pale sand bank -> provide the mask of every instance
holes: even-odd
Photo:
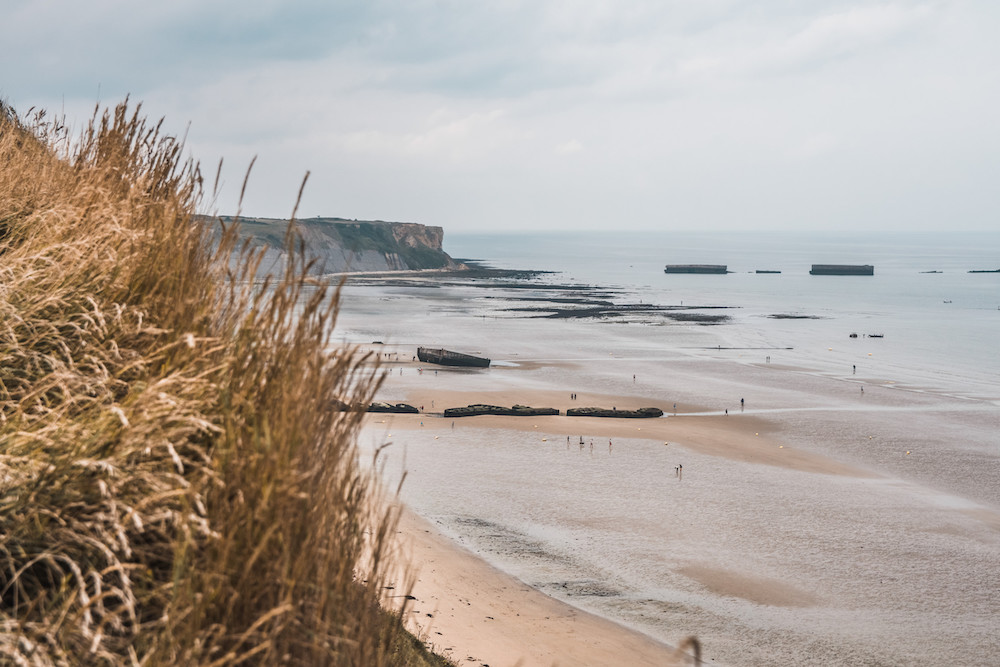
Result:
[[[507,575],[439,533],[434,525],[404,509],[399,526],[403,552],[418,567],[407,625],[436,652],[460,664],[535,667],[583,665],[599,666],[626,665],[685,665],[693,663],[682,652],[622,626],[554,599]]]
[[[766,419],[741,412],[708,416],[685,414],[705,411],[704,407],[678,404],[677,416],[673,416],[673,405],[656,405],[647,398],[628,396],[613,396],[594,393],[580,393],[576,401],[567,401],[567,393],[533,389],[522,391],[481,392],[418,391],[407,395],[406,401],[414,405],[423,405],[426,415],[393,415],[393,428],[436,428],[469,427],[480,429],[497,428],[535,431],[561,437],[582,435],[605,438],[638,438],[678,444],[697,452],[744,462],[777,466],[801,471],[869,478],[872,473],[816,453],[790,447],[780,440],[778,425]],[[591,406],[630,409],[649,406],[662,408],[667,415],[654,419],[624,419],[556,416],[526,417],[482,416],[444,419],[440,414],[444,407],[455,407],[477,403],[509,406],[518,403],[538,407],[554,407],[563,411],[571,407]]]

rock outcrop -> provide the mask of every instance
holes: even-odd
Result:
[[[411,223],[349,220],[337,218],[311,218],[295,222],[305,246],[306,257],[316,260],[309,271],[316,275],[347,272],[368,272],[402,270],[448,269],[460,269],[465,266],[455,261],[442,249],[444,231],[441,227]],[[287,255],[285,240],[289,220],[262,218],[239,218],[239,232],[241,237],[250,241],[252,247],[267,247],[261,267],[263,273],[279,273],[283,269]],[[217,234],[221,232],[220,222],[228,225],[234,223],[231,216],[220,216],[213,218],[202,218],[212,224]]]

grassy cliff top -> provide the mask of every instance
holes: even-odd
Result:
[[[260,290],[255,280],[260,252],[238,252],[239,239],[232,231],[215,240],[205,226],[194,223],[203,181],[197,165],[182,160],[182,146],[125,104],[97,115],[78,137],[40,113],[27,120],[0,104],[0,618],[0,662],[7,664],[420,665],[433,660],[400,626],[401,611],[389,614],[379,604],[394,553],[389,541],[397,517],[379,501],[377,480],[358,465],[355,439],[363,414],[329,410],[332,399],[366,404],[377,388],[377,363],[348,348],[330,352],[337,295],[307,279],[304,259],[292,253],[291,269]]]

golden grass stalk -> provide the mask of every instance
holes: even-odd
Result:
[[[183,147],[125,103],[95,116],[78,138],[39,112],[26,121],[0,104],[0,662],[30,665],[91,664],[161,665],[299,664],[362,665],[401,664],[399,625],[377,606],[396,516],[376,501],[374,480],[359,467],[354,443],[363,414],[330,410],[332,398],[367,405],[378,385],[377,364],[349,349],[334,350],[330,338],[337,315],[338,291],[308,278],[302,253],[294,255],[284,275],[264,280],[256,274],[261,255],[237,246],[232,228],[219,241],[195,215],[203,194],[199,166],[182,158]]]

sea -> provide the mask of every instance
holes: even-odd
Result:
[[[389,489],[402,482],[401,499],[447,535],[485,560],[543,592],[673,645],[695,633],[705,646],[706,663],[726,665],[896,665],[995,664],[1000,647],[1000,273],[979,272],[1000,269],[1000,234],[565,233],[445,235],[445,251],[498,269],[547,271],[525,280],[494,279],[363,282],[345,286],[335,339],[385,356],[389,373],[380,395],[387,400],[443,400],[454,392],[538,390],[635,397],[667,409],[665,420],[749,415],[771,423],[783,446],[835,460],[862,472],[856,475],[829,474],[712,455],[685,441],[666,444],[640,437],[616,439],[613,450],[592,433],[541,434],[511,429],[448,428],[436,414],[445,405],[425,405],[427,428],[397,429],[390,420],[374,422],[361,434],[363,452],[388,444],[378,461]],[[488,371],[430,370],[391,362],[411,356],[418,345],[455,349],[493,358]],[[588,318],[546,316],[554,311],[597,303],[640,306],[639,310]],[[811,276],[811,264],[873,264],[874,276]],[[725,264],[726,275],[664,274],[665,264]],[[716,323],[662,318],[645,306],[683,308],[684,313],[726,316]]]
[[[792,348],[781,355],[784,360],[824,369],[843,369],[853,348],[866,343],[882,368],[914,385],[997,400],[1000,393],[1000,273],[968,273],[1000,269],[1000,233],[831,235],[794,233],[603,233],[515,234],[457,234],[447,236],[445,249],[454,257],[480,259],[497,268],[555,271],[541,280],[618,287],[634,301],[671,305],[730,306],[731,324],[712,330],[724,347]],[[873,264],[875,276],[810,276],[811,264]],[[726,275],[664,274],[665,264],[720,264],[729,267]],[[879,347],[865,336],[883,335],[888,343]],[[782,272],[778,274],[757,274],[758,270]]]

